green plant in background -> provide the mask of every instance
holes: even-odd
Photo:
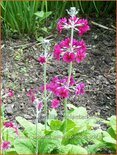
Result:
[[[46,7],[46,1],[44,2],[32,1],[34,2],[27,1],[27,2],[9,1],[3,1],[2,3],[1,1],[2,12],[2,16],[3,26],[4,32],[6,29],[10,29],[13,32],[15,32],[19,34],[25,34],[31,35],[35,33],[36,28],[37,24],[41,24],[41,22],[47,18],[51,13],[52,12],[44,12],[44,7]],[[39,11],[40,10],[42,11]]]
[[[104,16],[108,15],[116,10],[115,6],[116,6],[114,1],[108,1],[110,2],[103,1],[105,2],[99,1],[84,2],[82,1],[62,1],[64,2],[58,1],[53,1],[55,2],[47,1],[35,1],[37,0],[33,1],[7,1],[3,1],[1,2],[2,14],[2,24],[4,36],[7,36],[9,32],[10,31],[15,32],[19,34],[25,34],[25,33],[31,36],[32,34],[36,35],[36,38],[38,38],[38,31],[43,31],[47,33],[48,33],[48,30],[45,25],[43,28],[43,23],[44,25],[48,23],[49,23],[48,28],[49,26],[51,30],[55,29],[56,21],[57,23],[58,19],[67,14],[63,11],[66,9],[72,6],[77,7],[75,8],[80,9],[80,14],[83,14],[91,16],[93,13],[95,17],[96,16],[101,17],[99,16]],[[51,18],[47,18],[51,16]],[[53,22],[50,21],[52,20]]]

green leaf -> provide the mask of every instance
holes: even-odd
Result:
[[[48,29],[46,27],[42,27],[44,28],[41,28],[41,30],[47,33],[48,33]]]
[[[20,123],[20,125],[24,127],[25,131],[24,129],[24,134],[28,137],[29,137],[31,141],[33,144],[34,146],[36,143],[36,125],[19,116],[15,118],[17,119],[16,120]],[[44,136],[44,125],[43,125],[40,123],[38,123],[38,137],[40,137]]]
[[[65,133],[62,141],[62,144],[66,145],[70,143],[70,139],[78,133],[79,128],[77,127],[75,127],[71,129]]]
[[[107,147],[106,146],[103,142],[99,142],[97,143],[92,145],[88,145],[87,150],[89,155],[90,154],[95,154],[100,150]]]
[[[49,111],[48,120],[49,125],[51,121],[52,120],[56,119],[57,115],[57,113],[55,109],[51,109],[53,110]]]
[[[76,125],[72,120],[68,119],[65,121],[64,121],[60,129],[60,130],[64,132],[65,129],[67,131],[75,127]]]
[[[59,130],[62,124],[62,121],[58,120],[52,120],[50,123],[50,128],[53,130]]]
[[[11,149],[6,150],[6,154],[9,155],[17,155],[17,153],[14,148],[9,148]]]
[[[35,129],[36,125],[27,120],[26,119],[19,116],[17,117],[16,118],[17,122],[23,127],[27,130],[31,129]],[[43,125],[40,123],[38,123],[38,130],[43,130],[44,129],[44,125]]]
[[[77,109],[77,107],[72,104],[68,103],[67,106],[69,109]]]
[[[34,128],[36,126],[34,124],[22,117],[18,116],[17,118],[16,116],[16,121],[23,127],[27,130],[29,127]]]
[[[61,142],[62,140],[64,135],[63,134],[61,131],[57,130],[58,131],[54,131],[50,134],[52,139],[54,139],[58,141],[58,145],[59,143],[61,146]]]
[[[73,119],[74,120],[82,119],[86,119],[87,117],[87,113],[86,108],[82,107],[80,107],[73,110],[73,111],[69,113],[69,117]]]
[[[68,143],[69,144],[79,145],[88,144],[88,142],[92,142],[92,137],[89,135],[91,135],[89,131],[84,131],[79,133],[78,133],[70,137]]]
[[[14,146],[17,153],[20,154],[34,154],[35,152],[35,150],[30,140],[28,139],[27,139],[23,138],[25,139],[21,138],[20,139],[16,139],[14,142]]]
[[[47,19],[47,17],[48,17],[53,13],[50,11],[48,12],[44,12],[44,16],[43,17],[39,19],[39,22],[43,20]]]
[[[112,116],[109,118],[110,122],[109,123],[112,128],[116,134],[116,116]]]
[[[37,153],[42,154],[47,154],[52,152],[55,148],[59,148],[59,144],[57,139],[50,138],[52,137],[50,136],[44,136],[46,137],[42,137],[41,140],[40,138],[38,142],[39,146],[39,152]]]
[[[12,128],[5,128],[4,131],[3,135],[3,139],[11,142],[12,143],[14,143],[15,138],[16,140],[17,134],[16,135],[15,130]]]
[[[34,14],[38,17],[43,17],[44,15],[44,11],[39,11],[35,13]]]
[[[116,144],[116,140],[110,136],[106,137],[104,137],[103,140],[108,143]]]
[[[108,128],[107,132],[111,135],[112,138],[116,139],[116,135],[113,129],[111,128],[112,127]]]
[[[77,145],[78,146],[74,145],[69,145],[69,147],[71,147],[68,153],[69,154],[87,154],[87,150],[82,147]]]
[[[87,154],[87,150],[82,147],[78,145],[73,145],[69,144],[65,146],[61,146],[61,150],[60,153],[63,154]]]

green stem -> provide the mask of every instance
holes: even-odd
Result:
[[[47,96],[46,83],[46,72],[47,64],[45,62],[44,67],[44,104],[45,118],[45,131],[47,127]],[[46,49],[45,51],[45,57],[46,55]]]
[[[38,105],[37,103],[36,112],[36,155],[38,155]]]
[[[67,122],[67,98],[65,98],[64,103],[64,111],[65,111],[64,115],[65,123],[65,127],[64,132],[66,132]],[[72,61],[69,66],[68,74],[68,78],[67,85],[69,89],[70,78],[72,73]],[[71,52],[73,52],[73,46],[72,48],[73,38],[74,28],[72,28],[71,31],[71,35],[70,48]]]

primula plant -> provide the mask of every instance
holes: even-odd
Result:
[[[27,93],[31,103],[35,106],[35,112],[36,120],[34,124],[21,117],[16,117],[16,120],[23,128],[20,130],[13,122],[4,120],[2,124],[2,141],[1,148],[3,154],[64,154],[89,154],[100,153],[101,150],[106,149],[110,149],[114,153],[116,150],[116,116],[111,116],[110,120],[106,121],[100,118],[94,117],[89,117],[85,108],[83,107],[76,107],[68,102],[68,100],[72,95],[77,97],[85,94],[85,85],[82,81],[78,84],[72,74],[73,67],[73,63],[81,63],[86,58],[87,54],[87,47],[84,40],[76,40],[74,37],[74,33],[76,32],[78,36],[81,36],[90,30],[87,19],[80,19],[76,16],[78,12],[75,7],[71,7],[70,10],[66,10],[70,16],[69,18],[63,18],[58,21],[57,26],[59,33],[62,33],[62,31],[67,30],[71,32],[70,37],[65,39],[54,46],[53,54],[51,55],[49,52],[51,44],[49,40],[43,40],[42,45],[43,51],[37,59],[40,64],[43,68],[43,85],[41,85],[39,89],[31,88]],[[52,60],[53,58],[57,61],[63,61],[68,64],[68,76],[62,77],[58,75],[52,76],[50,81],[47,81],[47,76],[46,74],[48,62]],[[64,106],[64,116],[63,120],[59,120],[56,110],[61,106]],[[42,111],[44,108],[45,118],[45,124],[39,123],[39,117]],[[11,89],[4,97],[13,97],[14,93]],[[108,127],[107,131],[102,129],[102,125],[106,124]],[[51,107],[49,108],[48,106],[51,101]]]

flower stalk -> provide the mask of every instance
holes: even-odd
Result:
[[[45,118],[45,130],[47,127],[47,96],[46,83],[46,72],[47,64],[45,62],[44,67],[44,104]],[[45,49],[45,51],[46,51],[46,50]]]
[[[44,64],[44,104],[45,118],[45,131],[47,128],[47,93],[46,84],[47,84],[46,80],[47,74],[46,76],[47,64],[47,51],[50,45],[50,44],[49,40],[44,40],[43,43],[43,48],[45,49],[44,54],[44,56],[46,60]]]
[[[67,98],[65,98],[64,103],[64,111],[65,111],[64,115],[65,123],[65,128],[64,132],[66,132],[67,122]],[[69,65],[68,76],[67,86],[69,89],[70,79],[70,78],[72,74],[72,63],[71,61]],[[71,30],[71,34],[70,47],[71,52],[73,52],[73,46],[72,48],[73,40],[74,29],[72,26]]]
[[[38,119],[39,115],[38,108],[38,103],[36,106],[36,155],[38,155]]]

